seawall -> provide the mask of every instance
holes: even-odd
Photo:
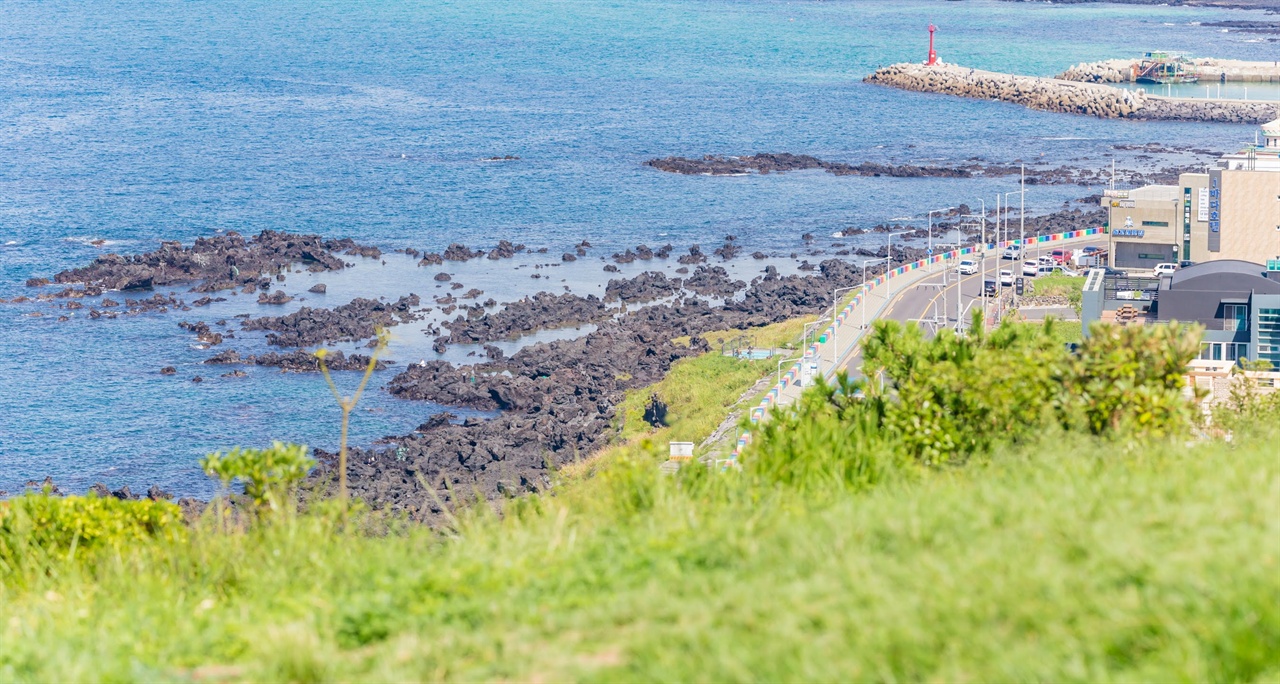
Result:
[[[909,90],[1008,102],[1043,111],[1089,115],[1101,118],[1119,118],[1255,124],[1264,123],[1280,117],[1280,103],[1255,101],[1170,98],[1116,88],[1104,84],[998,73],[945,64],[931,65],[903,63],[882,68],[865,78],[865,82]]]
[[[1280,83],[1280,62],[1258,62],[1209,58],[1190,59],[1186,64],[1187,71],[1207,82],[1245,82]],[[1116,59],[1075,65],[1058,75],[1056,79],[1094,83],[1122,83],[1133,82],[1134,67],[1142,60],[1132,59]]]

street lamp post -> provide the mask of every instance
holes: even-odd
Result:
[[[896,236],[905,235],[910,233],[913,231],[901,231],[897,233],[889,233],[888,235],[887,260],[886,269],[892,266],[893,258],[891,244],[892,237]],[[886,278],[886,285],[891,294],[891,284]]]
[[[802,345],[807,345],[809,330],[823,322],[820,320],[805,324],[803,330]]]
[[[965,218],[979,218],[981,227],[980,240],[981,249],[978,253],[982,266],[979,270],[981,280],[985,280],[986,257],[985,244],[986,233],[985,235],[986,220],[985,199],[979,198],[981,209],[981,213],[977,215],[966,215]],[[982,309],[985,328],[986,302],[986,296],[985,283],[980,281],[980,297],[982,301]],[[962,314],[962,301],[958,309],[958,320]]]
[[[838,307],[839,301],[838,296],[839,292],[855,290],[861,287],[865,287],[865,273],[863,286],[853,286],[842,288],[836,288],[833,292],[833,311],[831,324],[833,332],[832,347],[832,370],[834,370],[838,361],[838,329],[837,324]]]
[[[1022,190],[1003,193],[1005,198],[1004,207],[1005,216],[1004,219],[1004,229],[1005,241],[1009,240],[1008,232],[1009,234],[1008,219],[1008,213],[1010,208],[1009,199],[1010,196],[1016,194],[1025,194],[1025,189]],[[1020,238],[1019,246],[1021,247],[1021,240]],[[1022,220],[1020,216],[1020,221]]]
[[[865,295],[868,293],[866,280],[867,270],[867,265],[881,261],[886,261],[886,269],[891,262],[889,256],[884,259],[879,258],[864,260],[862,263],[862,268],[863,282],[862,287]],[[862,320],[861,329],[865,330],[867,326],[866,321],[866,310],[868,307],[868,302],[864,301],[862,308]]]
[[[932,271],[932,262],[931,260],[933,255],[932,242],[932,218],[935,213],[941,213],[950,211],[956,207],[947,207],[947,208],[931,210],[928,213],[928,254],[930,261],[929,266],[929,270]]]

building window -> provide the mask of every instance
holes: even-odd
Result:
[[[1259,308],[1258,313],[1258,326],[1257,330],[1258,350],[1258,359],[1270,361],[1273,365],[1280,365],[1280,308]]]
[[[1202,350],[1199,357],[1202,360],[1223,361],[1223,343],[1218,343],[1206,342],[1202,344]]]
[[[1244,304],[1223,304],[1223,331],[1243,331],[1248,330],[1248,305]]]
[[[1146,221],[1142,221],[1140,225],[1151,227],[1168,227],[1169,223],[1166,221],[1159,221],[1150,220]]]
[[[1244,343],[1226,343],[1226,361],[1238,361],[1247,359],[1248,349],[1248,345]]]

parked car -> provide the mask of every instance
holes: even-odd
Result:
[[[1001,258],[1008,260],[1020,260],[1023,254],[1023,250],[1021,245],[1009,245],[1004,251]]]
[[[997,283],[993,280],[984,280],[983,289],[984,295],[992,297],[996,296],[998,292]]]
[[[1004,269],[999,271],[999,280],[1001,286],[1012,286],[1014,283],[1014,276],[1012,270]]]
[[[1052,266],[1056,264],[1055,260],[1051,256],[1043,255],[1037,258],[1037,264],[1042,265]]]
[[[1173,274],[1178,268],[1177,264],[1173,263],[1159,263],[1153,270],[1153,275],[1159,277]]]
[[[1059,249],[1051,251],[1050,256],[1056,264],[1063,264],[1070,258],[1070,254],[1069,250]]]
[[[1081,273],[1064,265],[1060,265],[1052,268],[1052,273],[1071,277],[1078,277]]]
[[[1098,246],[1090,245],[1082,248],[1082,252],[1086,255],[1091,256],[1103,250],[1104,249]]]
[[[957,272],[962,275],[972,275],[977,273],[979,268],[979,264],[976,260],[970,259],[965,259],[960,262],[957,268]]]
[[[1186,268],[1194,265],[1195,262],[1188,260],[1181,260],[1178,264],[1178,268],[1183,269],[1181,268]]]
[[[1042,265],[1036,261],[1023,261],[1022,275],[1027,276],[1036,276],[1039,269]]]

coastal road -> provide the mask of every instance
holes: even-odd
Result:
[[[1028,249],[1023,259],[1015,260],[989,257],[981,264],[986,270],[970,276],[957,276],[955,263],[935,266],[937,272],[909,286],[903,291],[892,295],[888,309],[872,318],[894,320],[905,323],[913,322],[924,326],[931,333],[964,320],[966,327],[974,307],[980,307],[983,280],[998,279],[998,272],[1002,269],[1012,270],[1017,278],[1021,275],[1022,261],[1035,259],[1063,246],[1063,242],[1040,244]],[[859,376],[862,364],[861,345],[851,351],[838,367],[855,376]],[[1105,246],[1105,238],[1071,243],[1071,249],[1089,246]],[[881,299],[878,305],[871,301],[872,308],[881,309],[884,303]],[[1009,291],[1012,287],[1001,287],[1000,291]]]
[[[956,264],[955,260],[946,264],[935,264],[933,273],[926,270],[912,271],[891,279],[884,285],[872,289],[866,299],[852,311],[842,330],[837,328],[834,337],[818,343],[816,356],[805,358],[815,365],[821,374],[831,380],[839,370],[846,370],[850,376],[858,376],[862,365],[861,344],[866,329],[861,326],[865,319],[867,329],[877,319],[887,318],[904,322],[933,318],[932,328],[955,323],[957,289],[959,293],[961,311],[965,311],[980,294],[984,273],[957,279],[954,271]],[[1021,260],[1003,260],[994,252],[984,260],[986,278],[994,278],[1000,269],[1010,269],[1020,274],[1022,260],[1037,258],[1054,250],[1106,244],[1106,235],[1029,245]],[[799,383],[791,382],[781,387],[778,392],[762,402],[762,410],[789,404],[801,395],[803,388]],[[777,378],[781,377],[784,364],[779,364]]]

